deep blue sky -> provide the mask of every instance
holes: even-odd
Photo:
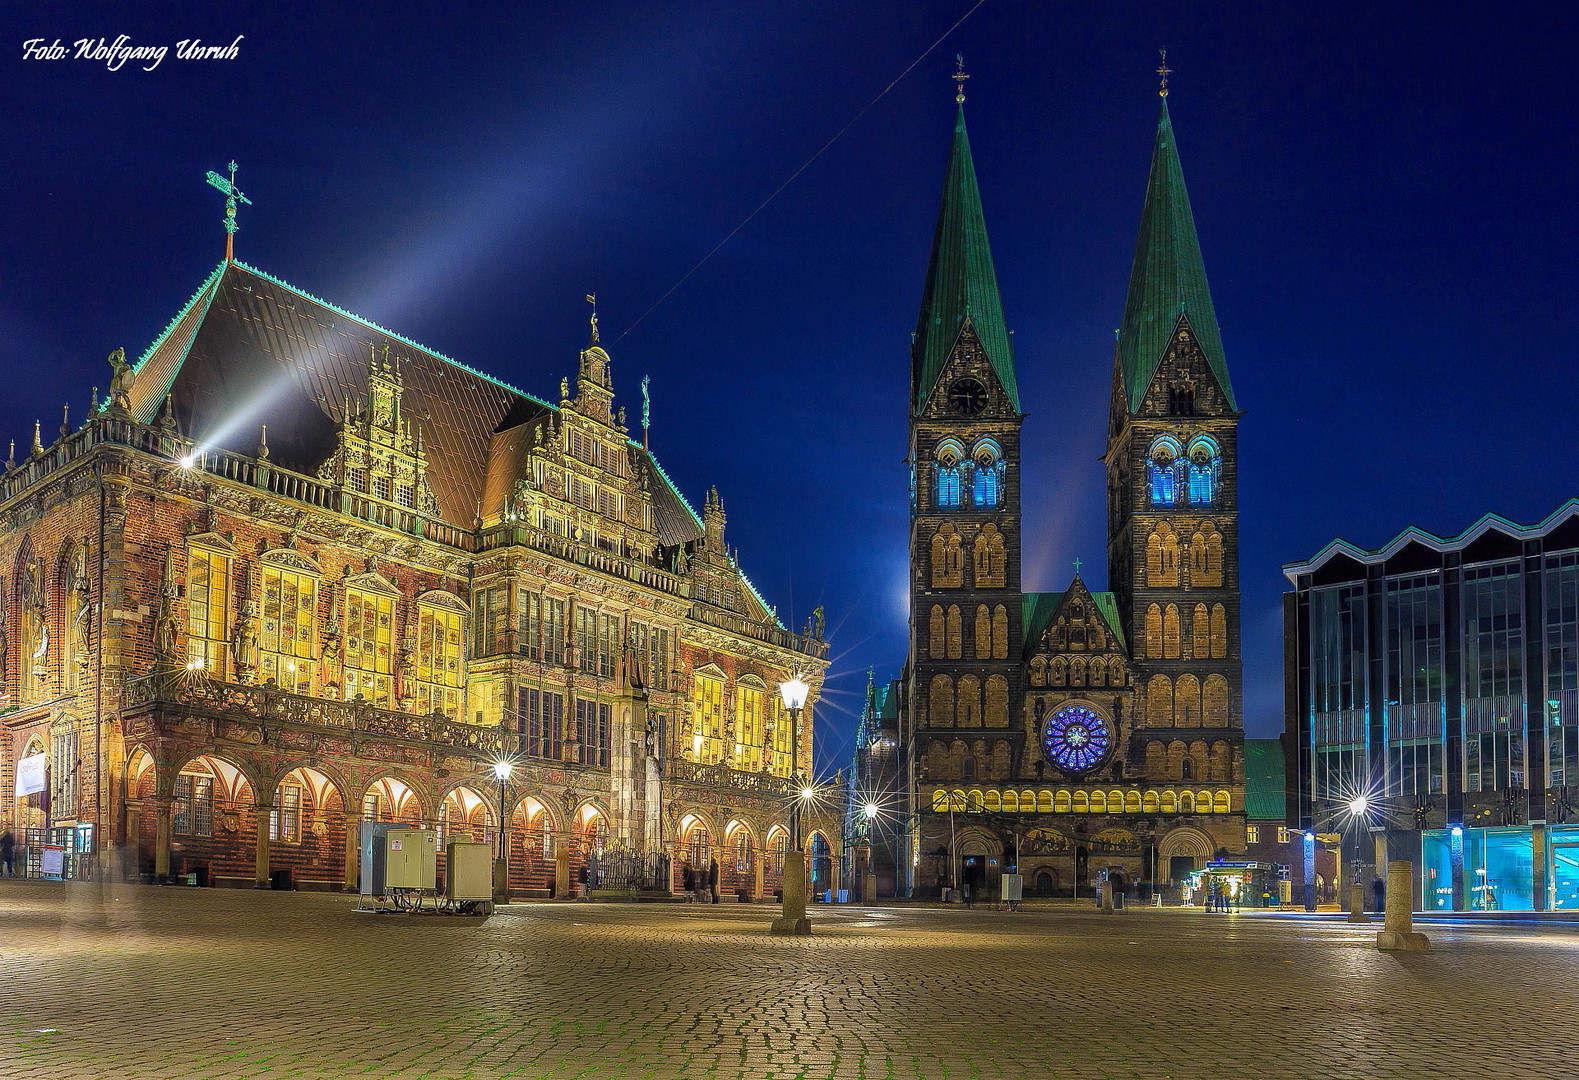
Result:
[[[114,346],[138,356],[221,257],[222,200],[202,179],[235,157],[246,193],[237,257],[530,392],[551,393],[585,341],[585,293],[596,292],[621,401],[635,407],[641,374],[652,374],[653,448],[694,503],[716,483],[747,573],[794,626],[823,603],[834,643],[829,722],[818,741],[825,764],[843,763],[868,664],[891,676],[904,654],[907,360],[952,122],[953,54],[967,57],[970,132],[1025,404],[1025,588],[1062,589],[1077,555],[1097,588],[1105,566],[1101,454],[1112,358],[1156,118],[1156,49],[1176,68],[1170,104],[1239,404],[1247,732],[1269,736],[1281,728],[1280,568],[1340,536],[1375,547],[1409,524],[1454,533],[1488,510],[1529,522],[1574,494],[1577,126],[1571,118],[1579,7],[1563,4],[985,3],[728,244],[625,337],[621,333],[969,9],[973,2],[800,3],[570,4],[49,4],[5,17],[0,186],[0,436],[26,446],[35,416],[51,435],[66,401],[78,423]],[[22,41],[124,35],[135,45],[242,41],[236,61],[164,62],[152,73],[85,60],[22,61]]]

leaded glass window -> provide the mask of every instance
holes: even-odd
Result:
[[[195,547],[189,551],[187,581],[187,650],[189,662],[194,662],[212,676],[224,677],[229,610],[229,556],[205,548]]]
[[[346,594],[344,693],[348,701],[360,695],[377,705],[389,708],[392,698],[394,597],[350,586]]]
[[[308,573],[265,564],[262,570],[262,598],[259,629],[259,675],[262,680],[273,679],[280,688],[300,693],[311,693],[312,659],[315,643],[316,577]]]

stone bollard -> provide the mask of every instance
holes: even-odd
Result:
[[[1357,881],[1351,885],[1350,894],[1350,908],[1347,922],[1353,923],[1368,923],[1370,919],[1366,911],[1365,885]]]
[[[1113,897],[1113,884],[1110,882],[1105,882],[1101,885],[1100,900],[1100,912],[1106,914],[1111,914],[1115,913]]]
[[[777,935],[805,936],[812,933],[810,921],[806,913],[807,892],[804,854],[800,851],[792,850],[785,854],[782,869],[782,903],[781,916],[770,923],[770,933]]]
[[[1426,935],[1412,931],[1412,918],[1411,913],[1413,893],[1412,864],[1407,861],[1388,862],[1385,897],[1384,928],[1377,936],[1377,949],[1391,951],[1429,951],[1429,941]]]

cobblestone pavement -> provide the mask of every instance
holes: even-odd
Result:
[[[1067,907],[1009,913],[928,908],[815,908],[816,937],[770,938],[771,906],[517,904],[488,919],[357,915],[352,896],[0,881],[0,1078],[153,1078],[656,1078],[706,1076],[768,1080],[1045,1077],[1210,1078],[1573,1077],[1579,1070],[1579,927],[1430,926],[1432,953],[1394,956],[1373,949],[1377,925],[1141,909],[1113,916]]]

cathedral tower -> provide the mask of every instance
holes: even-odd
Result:
[[[1023,692],[1020,578],[1020,407],[1010,336],[1005,325],[964,118],[961,96],[912,353],[909,438],[911,478],[909,699],[920,766],[931,781],[1006,779],[1012,776],[1022,736],[1010,719],[1019,715]]]
[[[1137,243],[1115,358],[1106,462],[1109,504],[1108,571],[1133,656],[1136,702],[1132,755],[1144,754],[1142,770],[1150,780],[1239,780],[1242,776],[1242,697],[1238,560],[1237,411],[1164,93]]]

